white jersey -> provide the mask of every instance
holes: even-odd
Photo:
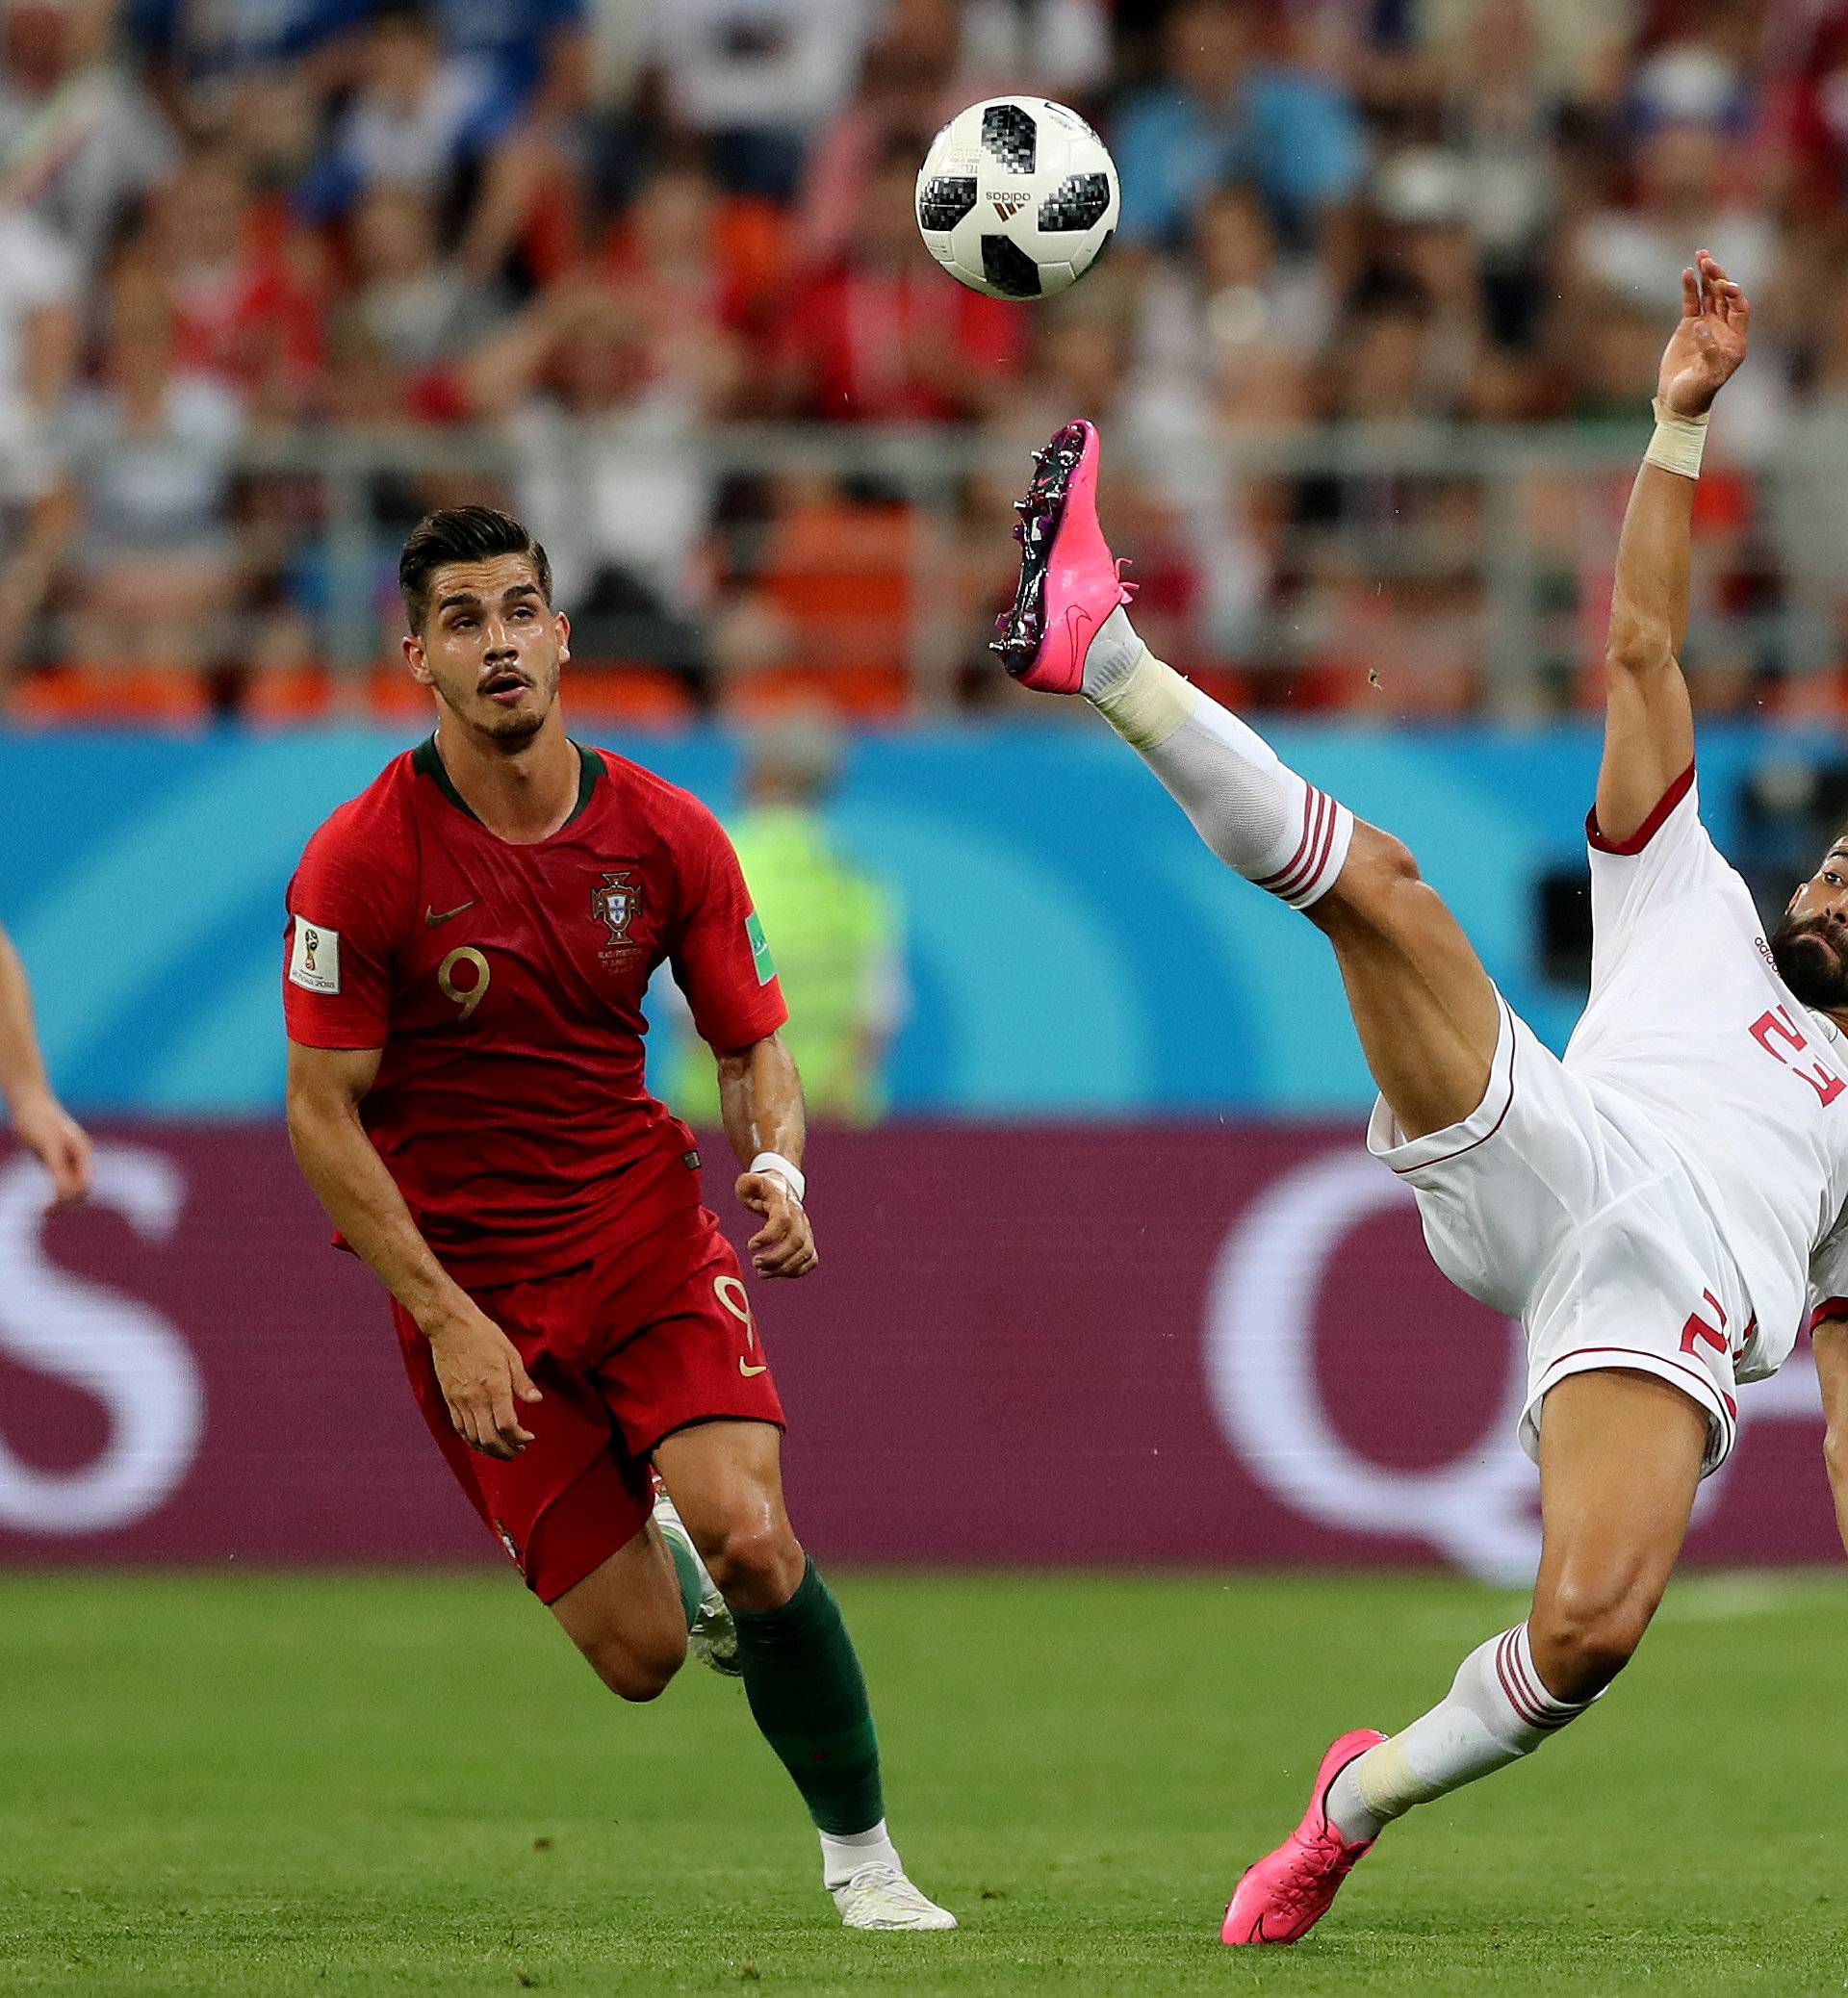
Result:
[[[1758,1323],[1735,1367],[1741,1380],[1764,1377],[1783,1362],[1818,1305],[1848,1292],[1848,1232],[1840,1224],[1848,1189],[1848,1041],[1829,1019],[1802,1006],[1780,979],[1746,884],[1716,851],[1699,816],[1698,794],[1690,768],[1632,839],[1613,846],[1589,828],[1594,957],[1589,1002],[1564,1055],[1565,1067],[1592,1089],[1604,1112],[1648,1146],[1653,1134],[1678,1157],[1737,1267]]]

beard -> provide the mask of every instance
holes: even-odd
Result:
[[[527,700],[519,709],[509,712],[492,712],[476,725],[498,748],[512,752],[522,749],[540,732],[552,704],[549,700],[542,708],[536,700]]]
[[[443,704],[478,735],[502,752],[516,754],[539,734],[555,702],[560,677],[559,665],[555,660],[548,672],[542,672],[519,706],[506,710],[479,694],[473,685],[452,690],[438,679],[434,688]]]
[[[1768,942],[1778,973],[1799,1002],[1815,1011],[1848,1010],[1848,961],[1842,954],[1848,947],[1848,935],[1817,919],[1797,922],[1787,916],[1780,923]]]

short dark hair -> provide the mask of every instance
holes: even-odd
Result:
[[[430,578],[439,568],[456,562],[486,560],[504,555],[522,555],[530,558],[542,596],[550,606],[553,587],[548,553],[523,524],[504,512],[480,504],[441,508],[423,517],[406,540],[398,567],[398,581],[412,631],[423,632],[430,611]]]

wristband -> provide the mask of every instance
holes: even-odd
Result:
[[[1709,412],[1695,418],[1683,417],[1666,409],[1658,396],[1652,403],[1656,420],[1655,431],[1644,460],[1671,473],[1692,479],[1699,479]]]
[[[765,1150],[757,1153],[751,1163],[749,1170],[754,1173],[774,1173],[783,1179],[798,1205],[805,1203],[806,1180],[802,1170],[782,1155],[774,1151]]]

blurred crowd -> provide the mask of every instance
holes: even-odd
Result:
[[[1848,710],[1848,511],[1831,469],[1848,423],[1848,0],[4,0],[0,75],[0,702],[23,719],[298,715],[416,705],[394,657],[396,548],[423,509],[468,496],[511,504],[546,541],[576,632],[577,702],[636,724],[813,708],[876,722],[1009,701],[981,646],[1014,577],[1008,506],[1030,445],[1080,411],[1107,427],[1109,522],[1142,581],[1138,621],[1163,655],[1251,704],[1395,715],[1561,710],[1592,701],[1614,531],[1684,261],[1709,247],[1753,295],[1755,361],[1730,394],[1699,500],[1704,551],[1689,659],[1706,706],[1814,715]],[[1057,303],[1014,306],[959,288],[922,251],[911,205],[931,134],[962,104],[1009,90],[1072,102],[1104,132],[1124,185],[1119,237],[1091,277]]]

